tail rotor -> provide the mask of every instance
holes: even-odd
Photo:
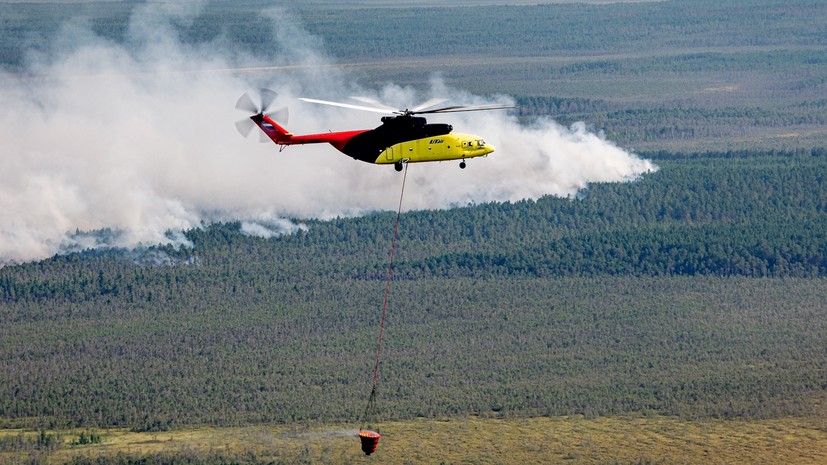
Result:
[[[270,108],[276,99],[278,95],[275,91],[266,88],[262,88],[258,90],[256,98],[251,97],[249,92],[246,92],[240,96],[236,103],[235,108],[248,114],[248,116],[236,122],[235,125],[238,132],[245,138],[249,136],[251,132],[257,125],[256,118],[259,122],[262,115],[267,115],[281,123],[286,124],[288,119],[289,113],[286,106],[270,113]],[[270,138],[262,131],[259,138],[260,142],[270,142]]]

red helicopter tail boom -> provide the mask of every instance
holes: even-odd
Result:
[[[294,135],[265,114],[259,114],[251,117],[258,127],[276,144],[280,146],[322,143],[329,143],[340,150],[356,135],[369,131],[367,129],[361,130],[302,135]]]

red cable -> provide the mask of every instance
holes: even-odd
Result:
[[[377,354],[375,364],[372,389],[375,391],[378,375],[378,367],[380,358],[384,327],[386,313],[388,304],[393,262],[394,258],[401,213],[401,209],[407,172],[407,162],[405,168],[396,221],[391,251],[389,267],[387,275],[387,281],[383,307],[382,311],[380,327],[379,340],[377,348]]]

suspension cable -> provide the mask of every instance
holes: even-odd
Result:
[[[393,263],[394,259],[401,214],[401,210],[407,173],[408,165],[406,162],[404,173],[398,208],[390,258],[387,276],[386,288],[381,317],[379,337],[372,384],[372,399],[375,395],[374,392],[376,388],[378,377],[378,372],[383,336],[385,320],[388,305]]]

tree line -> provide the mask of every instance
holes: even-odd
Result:
[[[594,183],[576,199],[547,197],[534,201],[494,203],[445,211],[406,212],[400,234],[401,248],[395,273],[398,278],[517,276],[672,276],[823,277],[827,272],[827,192],[825,181],[827,162],[823,150],[767,153],[744,151],[696,157],[653,153],[660,170],[632,183]],[[164,254],[173,263],[191,263],[195,266],[139,267],[141,251],[125,253],[116,250],[57,256],[47,261],[0,269],[0,299],[10,302],[56,298],[79,302],[98,295],[150,301],[194,281],[236,286],[262,275],[278,281],[312,277],[319,279],[380,279],[385,275],[386,244],[393,217],[390,213],[376,213],[359,218],[306,222],[310,229],[269,241],[242,235],[236,222],[186,232],[194,248],[159,247],[143,253]],[[242,254],[244,266],[227,256]],[[212,274],[218,269],[221,279]]]

